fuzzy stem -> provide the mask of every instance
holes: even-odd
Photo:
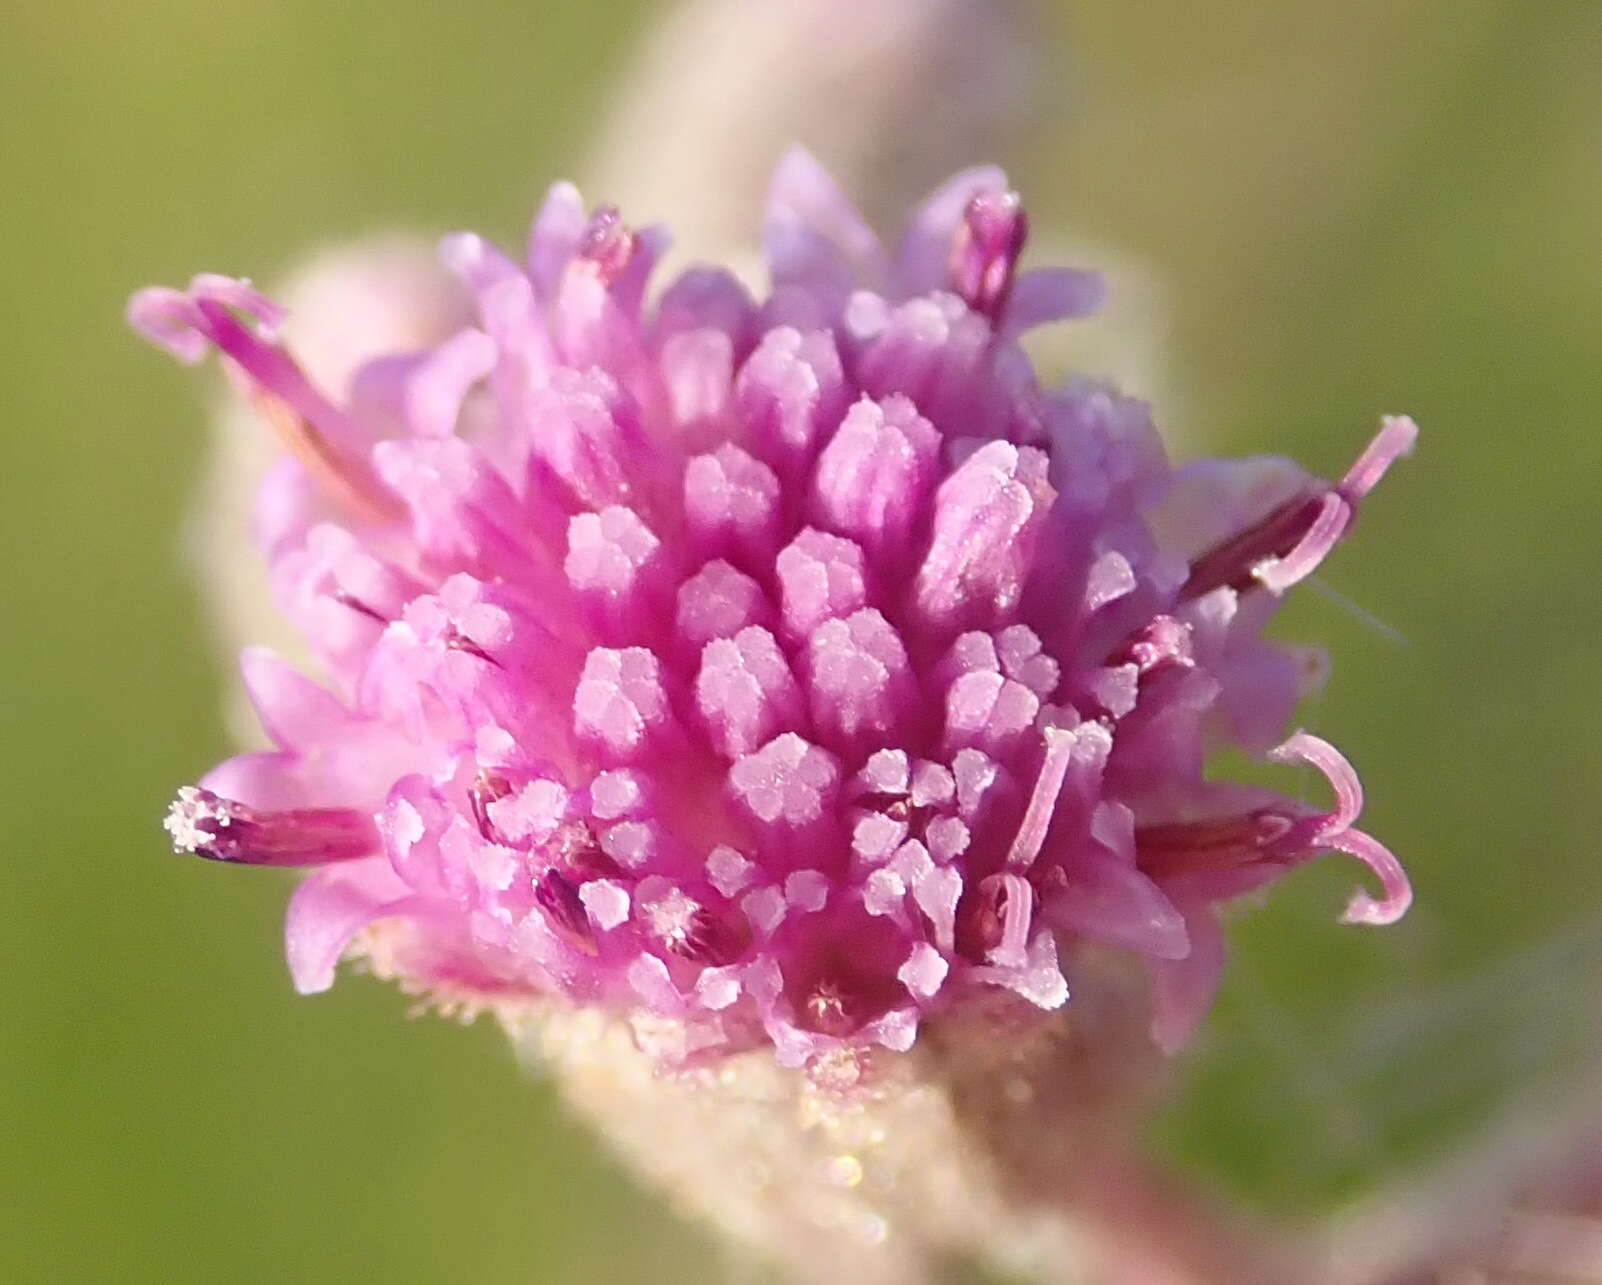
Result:
[[[507,1010],[500,1013],[518,1048],[552,1072],[569,1103],[640,1176],[661,1189],[680,1214],[711,1223],[728,1241],[777,1267],[799,1285],[849,1280],[867,1285],[921,1285],[968,1266],[1025,1279],[1115,1285],[1238,1285],[1293,1279],[1263,1236],[1249,1236],[1140,1152],[1138,1129],[1161,1080],[1160,1061],[1144,1031],[1144,988],[1123,960],[1079,960],[1076,996],[1062,1013],[1029,1019],[1009,1008],[929,1025],[911,1053],[873,1058],[859,1086],[836,1093],[776,1064],[765,1049],[739,1055],[708,1069],[660,1075],[625,1021],[586,1010]]]

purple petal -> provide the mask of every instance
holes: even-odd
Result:
[[[1066,268],[1050,268],[1020,274],[1014,283],[1003,320],[1006,333],[1017,335],[1037,326],[1095,315],[1105,304],[1107,283],[1100,273]]]
[[[774,172],[764,224],[763,247],[775,286],[798,286],[821,297],[842,301],[845,294],[859,284],[871,286],[883,280],[886,262],[877,236],[822,166],[805,150],[795,146],[784,155]]]
[[[1067,889],[1047,903],[1051,922],[1062,929],[1131,949],[1156,959],[1181,960],[1189,954],[1191,946],[1184,918],[1156,885],[1137,870],[1103,852],[1091,848],[1075,862]]]
[[[1220,983],[1226,957],[1224,936],[1216,918],[1205,911],[1187,917],[1190,950],[1184,958],[1158,961],[1154,965],[1154,1013],[1151,1029],[1154,1040],[1165,1053],[1174,1054],[1189,1041],[1211,1005]]]

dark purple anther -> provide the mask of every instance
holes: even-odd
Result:
[[[1191,563],[1188,577],[1180,591],[1181,600],[1196,598],[1224,585],[1243,593],[1258,584],[1257,569],[1272,560],[1284,558],[1300,544],[1323,514],[1332,496],[1340,504],[1340,498],[1333,489],[1319,488],[1304,491],[1271,511],[1263,518],[1201,555]]]
[[[1241,867],[1262,860],[1283,859],[1292,855],[1300,845],[1294,832],[1299,824],[1316,826],[1322,817],[1295,817],[1280,809],[1264,808],[1237,815],[1141,826],[1134,832],[1139,868],[1152,878],[1202,872],[1215,872]]]
[[[1179,594],[1182,601],[1227,586],[1241,593],[1258,584],[1280,594],[1310,574],[1350,528],[1357,515],[1358,505],[1396,459],[1411,452],[1418,432],[1414,423],[1405,416],[1386,416],[1379,431],[1338,484],[1310,481],[1302,490],[1258,520],[1192,561],[1188,577]]]
[[[370,815],[351,808],[311,808],[261,812],[197,786],[181,788],[163,823],[173,839],[174,850],[222,862],[280,867],[317,866],[366,856],[381,850],[381,840]]]
[[[513,790],[507,778],[491,769],[481,769],[468,789],[469,804],[481,835],[490,842],[504,843],[504,839],[489,814],[489,806],[509,796]]]
[[[603,851],[590,825],[582,821],[573,821],[563,825],[545,844],[545,851],[568,872],[579,877],[580,883],[595,878],[612,878],[620,876],[622,872],[618,864]]]
[[[955,926],[955,941],[958,952],[970,960],[981,961],[1001,942],[1005,893],[998,891],[998,885],[977,888],[963,897],[957,911]]]
[[[453,626],[446,631],[443,641],[446,647],[451,650],[460,651],[499,668],[499,663],[476,642]]]
[[[634,253],[636,236],[622,221],[620,213],[616,206],[603,203],[595,209],[580,235],[577,246],[577,256],[591,265],[596,275],[604,285],[610,285],[626,268]]]
[[[988,876],[958,904],[955,926],[955,942],[958,952],[975,962],[984,962],[1000,947],[1008,943],[1010,925],[1015,939],[1026,929],[1033,911],[1034,891],[1027,880],[1012,873]]]
[[[596,954],[597,950],[588,917],[575,884],[559,871],[552,869],[546,871],[537,878],[534,885],[534,899],[553,926],[570,944],[588,954]]]
[[[1159,615],[1120,643],[1108,657],[1107,664],[1114,666],[1133,664],[1142,677],[1175,666],[1190,668],[1194,665],[1190,628],[1170,616]]]
[[[1028,218],[1017,192],[988,191],[976,194],[968,203],[952,249],[951,274],[954,288],[973,310],[995,321],[1001,316],[1011,295],[1017,264],[1028,236]]]
[[[370,619],[382,625],[386,625],[390,623],[389,619],[367,603],[343,590],[336,590],[331,596],[333,600],[353,611]]]

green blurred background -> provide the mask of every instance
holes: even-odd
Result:
[[[637,1193],[517,1067],[494,1029],[404,1018],[403,997],[357,978],[312,1001],[293,996],[278,954],[284,883],[167,857],[158,822],[170,790],[226,752],[218,696],[225,681],[177,555],[178,531],[206,442],[202,389],[123,332],[119,313],[130,289],[205,268],[272,278],[304,250],[375,228],[472,226],[514,239],[543,184],[577,164],[587,127],[653,11],[648,4],[218,2],[9,3],[0,17],[0,230],[4,595],[0,704],[5,879],[0,884],[0,1281],[691,1281],[716,1260]],[[1602,755],[1595,499],[1602,453],[1593,418],[1602,341],[1602,5],[1593,0],[1087,3],[1042,12],[1054,39],[1052,125],[1008,161],[1045,227],[1068,226],[1141,257],[1165,284],[1178,439],[1190,449],[1285,450],[1326,471],[1342,469],[1381,411],[1411,411],[1426,430],[1421,453],[1389,480],[1325,579],[1402,633],[1400,644],[1313,592],[1286,614],[1287,635],[1326,640],[1337,658],[1332,685],[1306,718],[1353,754],[1371,788],[1370,824],[1411,863],[1420,903],[1403,927],[1378,934],[1333,925],[1351,870],[1310,871],[1237,927],[1237,966],[1159,1132],[1161,1143],[1213,1181],[1292,1216],[1328,1208],[1426,1165],[1600,1064],[1602,885],[1593,807]]]

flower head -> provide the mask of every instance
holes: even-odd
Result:
[[[553,187],[521,261],[466,233],[441,247],[477,316],[438,346],[368,361],[338,398],[317,387],[273,336],[282,313],[246,283],[213,275],[134,297],[132,324],[188,361],[217,348],[291,455],[265,482],[255,517],[280,606],[302,629],[326,673],[324,687],[259,649],[244,655],[244,681],[276,750],[233,758],[178,795],[167,824],[179,849],[231,863],[313,866],[288,910],[287,951],[297,987],[321,991],[353,944],[407,984],[452,1002],[564,999],[637,1016],[638,1035],[667,1063],[768,1044],[784,1065],[820,1065],[872,1044],[906,1050],[925,1019],[1003,995],[1045,1010],[1069,1000],[1060,941],[1113,942],[1153,961],[1158,1039],[1177,1045],[1207,1007],[1223,958],[1217,908],[1322,852],[1349,852],[1379,876],[1381,896],[1355,896],[1348,919],[1384,924],[1406,910],[1409,886],[1391,853],[1360,829],[1357,777],[1333,747],[1302,731],[1276,743],[1313,668],[1261,633],[1282,593],[1310,573],[1349,528],[1361,499],[1415,437],[1410,420],[1391,418],[1342,480],[1326,483],[1278,459],[1168,467],[1145,405],[1088,380],[1042,389],[1016,340],[1027,328],[1094,310],[1099,282],[1071,269],[1019,270],[1028,220],[999,170],[963,171],[915,211],[898,245],[886,248],[812,159],[797,150],[780,163],[764,231],[772,291],[760,301],[720,268],[694,267],[654,294],[649,281],[666,236]],[[1204,755],[1219,743],[1318,768],[1334,787],[1329,810],[1203,776]]]

